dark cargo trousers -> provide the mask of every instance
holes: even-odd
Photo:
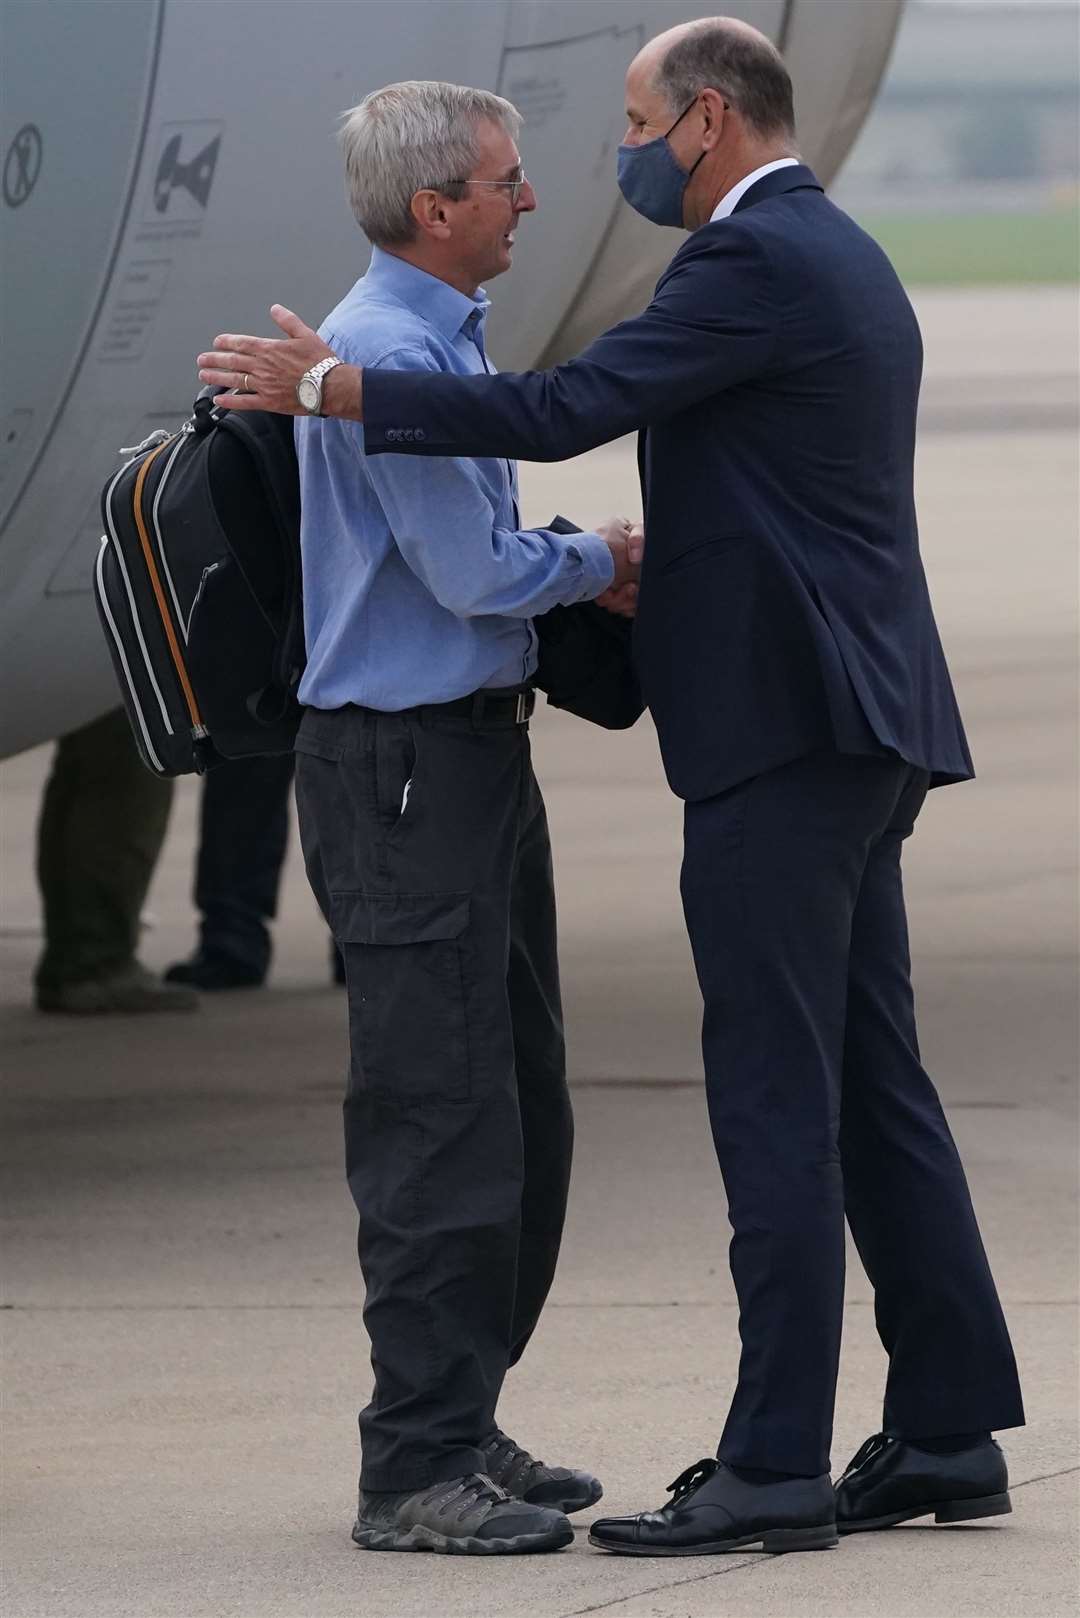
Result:
[[[315,895],[345,956],[348,987],[350,1061],[344,1109],[347,1178],[359,1215],[358,1251],[366,1288],[364,1318],[372,1346],[374,1397],[360,1416],[363,1488],[408,1491],[485,1467],[477,1445],[491,1430],[505,1370],[521,1356],[549,1291],[561,1239],[572,1151],[572,1117],[566,1084],[550,850],[544,807],[531,765],[527,728],[510,718],[450,717],[432,708],[388,715],[351,707],[333,711],[307,710],[297,740],[297,796],[303,853]]]

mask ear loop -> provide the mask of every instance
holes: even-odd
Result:
[[[673,131],[700,99],[700,92],[697,93],[679,115],[662,138],[667,141]],[[704,149],[687,173],[687,184],[706,155],[706,154]],[[729,110],[730,104],[724,101],[724,111]]]
[[[673,131],[697,102],[700,96],[700,92],[698,92],[687,105],[664,134],[662,138],[668,139]]]

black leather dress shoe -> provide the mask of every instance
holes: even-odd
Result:
[[[674,1498],[656,1512],[631,1517],[599,1519],[591,1525],[590,1544],[620,1554],[647,1556],[678,1556],[726,1553],[758,1545],[770,1553],[831,1548],[838,1544],[833,1488],[828,1475],[757,1484],[742,1481],[722,1462],[707,1458],[690,1467],[670,1487]]]
[[[888,1527],[934,1513],[936,1523],[953,1523],[1012,1512],[1004,1453],[993,1439],[986,1439],[963,1451],[947,1454],[925,1452],[910,1442],[880,1434],[868,1439],[853,1458],[836,1486],[837,1526],[841,1534]]]

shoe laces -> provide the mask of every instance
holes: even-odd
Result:
[[[452,1505],[458,1505],[462,1515],[477,1506],[492,1506],[504,1503],[510,1498],[505,1491],[483,1474],[469,1474],[462,1478],[443,1500],[437,1510],[437,1516],[445,1516]]]
[[[842,1483],[885,1450],[892,1441],[885,1433],[878,1433],[868,1438],[852,1458],[839,1481]]]
[[[544,1471],[544,1463],[534,1457],[499,1429],[495,1429],[491,1438],[482,1447],[483,1453],[490,1458],[493,1470],[504,1471],[504,1475],[518,1474],[520,1481],[535,1472]]]
[[[678,1476],[668,1487],[673,1497],[670,1505],[676,1505],[715,1475],[720,1463],[715,1458],[705,1458],[695,1463]]]

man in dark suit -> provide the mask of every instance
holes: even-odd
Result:
[[[955,1145],[917,1048],[900,857],[929,787],[971,778],[972,767],[919,560],[912,468],[922,347],[914,313],[883,251],[835,206],[797,156],[790,79],[773,45],[741,22],[714,19],[676,29],[647,45],[627,74],[629,128],[619,155],[621,189],[643,214],[690,230],[644,310],[553,371],[487,379],[330,371],[323,409],[364,421],[367,452],[564,459],[639,427],[646,538],[635,652],[672,789],[686,801],[682,896],[705,1007],[703,1043],[709,1111],[729,1205],[743,1357],[717,1458],[687,1469],[660,1512],[594,1523],[592,1543],[636,1555],[828,1547],[841,1531],[878,1527],[932,1512],[946,1522],[1008,1511],[1007,1471],[990,1431],[1024,1422],[1014,1358]],[[864,1445],[834,1492],[827,1471],[842,1316],[845,1214],[875,1291],[877,1325],[889,1359],[882,1433]],[[328,352],[297,318],[279,310],[288,343],[220,337],[202,376],[233,388],[247,371],[252,407],[294,410],[297,378]]]

